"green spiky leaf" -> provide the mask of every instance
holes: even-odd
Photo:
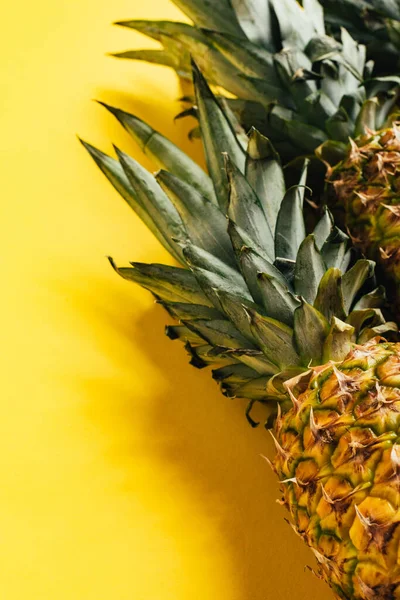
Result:
[[[357,295],[365,283],[374,273],[375,265],[372,261],[366,260],[359,260],[352,268],[343,275],[342,280],[342,287],[344,304],[347,315],[351,310],[352,306]]]
[[[316,365],[321,364],[324,349],[324,345],[329,329],[329,324],[325,317],[315,308],[307,302],[303,300],[300,306],[296,310],[294,316],[294,335],[296,346],[304,366],[309,366],[310,363]]]
[[[266,314],[272,318],[274,318],[289,326],[293,326],[294,316],[294,312],[299,305],[299,301],[289,290],[286,285],[282,285],[278,280],[271,276],[264,273],[260,273],[257,278],[261,296],[262,304],[266,310]]]
[[[246,166],[245,174],[250,185],[256,193],[265,214],[271,230],[274,233],[280,207],[286,191],[283,170],[281,166],[279,155],[277,154],[270,141],[255,129],[251,129],[247,151]]]
[[[158,297],[167,302],[179,302],[195,304],[211,307],[213,306],[201,289],[194,275],[189,270],[160,264],[132,263],[132,267],[122,268],[117,267],[110,257],[111,264],[117,273],[127,280],[137,283],[150,291]]]
[[[317,295],[314,306],[329,322],[334,317],[340,319],[345,320],[346,316],[346,312],[344,302],[342,288],[342,275],[340,270],[336,268],[330,268],[321,279]]]
[[[169,171],[196,189],[206,198],[212,202],[217,203],[212,182],[210,178],[199,165],[177,146],[142,120],[131,114],[101,102],[100,104],[112,113],[132,137],[144,153],[152,159],[156,164],[158,168],[164,169]]]
[[[218,104],[216,99],[198,68],[194,64],[193,74],[200,126],[209,171],[212,178],[220,206],[223,211],[227,210],[229,195],[229,187],[225,172],[223,153],[228,153],[231,159],[240,171],[244,173],[245,163],[245,154],[234,133],[229,122]]]
[[[317,295],[319,284],[326,270],[325,264],[315,242],[315,238],[312,234],[307,236],[300,246],[297,257],[296,262],[294,278],[294,285],[296,294],[303,297],[309,304],[313,304]]]
[[[187,236],[183,223],[177,211],[167,196],[160,187],[152,175],[139,163],[116,147],[116,150],[120,163],[139,202],[146,210],[156,225],[159,230],[169,243],[175,250],[175,254],[181,257],[181,252],[179,247],[174,241],[174,239],[185,240]]]
[[[257,339],[258,344],[267,358],[269,360],[281,368],[286,366],[299,364],[300,359],[293,345],[293,330],[286,325],[275,320],[261,315],[255,311],[248,311],[251,322],[251,329],[255,338]]]
[[[306,160],[302,173],[299,186],[295,186],[289,189],[282,202],[277,219],[275,238],[275,253],[277,257],[291,260],[295,260],[298,250],[306,235],[303,212],[304,194],[304,187],[306,182],[308,162]]]
[[[193,244],[206,250],[233,268],[237,269],[237,265],[227,229],[227,219],[217,205],[213,204],[192,187],[167,171],[160,171],[155,178],[173,203],[185,225],[188,236]],[[203,223],[208,223],[207,227],[200,226]]]
[[[244,176],[237,167],[232,162],[227,155],[225,164],[230,187],[228,212],[229,218],[235,222],[237,226],[251,236],[255,243],[263,248],[266,255],[272,260],[274,259],[274,242],[273,235],[265,215],[261,207],[260,201]]]
[[[155,221],[150,213],[147,203],[143,203],[142,195],[137,193],[132,186],[119,162],[86,142],[81,141],[84,146],[98,166],[113,186],[127,203],[135,212],[160,242],[179,262],[184,263],[180,249],[173,242],[158,225],[159,217]]]

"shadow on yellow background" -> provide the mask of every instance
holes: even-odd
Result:
[[[0,454],[2,483],[0,497],[0,597],[9,600],[269,600],[331,598],[329,591],[302,568],[314,560],[284,521],[285,513],[275,502],[279,490],[274,477],[260,455],[273,452],[265,430],[252,430],[245,421],[243,403],[222,398],[208,371],[189,368],[184,348],[163,336],[166,316],[146,292],[116,277],[103,256],[111,253],[120,264],[133,260],[162,262],[171,260],[127,206],[120,200],[73,137],[76,132],[110,153],[112,140],[153,169],[111,117],[90,101],[93,96],[135,112],[199,159],[199,147],[186,139],[191,123],[172,124],[179,107],[180,88],[173,74],[163,69],[108,59],[104,52],[151,43],[108,24],[118,18],[179,18],[179,12],[166,0],[151,0],[145,5],[125,0],[109,3],[81,0],[59,3],[41,0],[34,5],[7,4],[0,37],[2,70],[1,153],[3,290],[2,294],[3,386],[0,420]]]

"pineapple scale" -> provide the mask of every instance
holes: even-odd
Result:
[[[400,600],[400,343],[381,343],[376,339],[363,346],[355,346],[342,362],[327,364],[312,370],[306,389],[299,394],[295,387],[289,392],[294,406],[284,414],[278,415],[273,434],[277,451],[273,466],[281,482],[282,502],[289,510],[294,522],[294,529],[313,550],[319,566],[319,576],[326,580],[338,598],[350,600]]]

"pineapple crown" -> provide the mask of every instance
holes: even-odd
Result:
[[[400,32],[400,4],[398,0],[340,0],[320,0],[325,12],[325,21],[336,35],[341,27],[345,27],[359,41],[367,45],[369,56],[373,57],[382,72],[395,71],[399,66]]]
[[[248,398],[247,416],[252,425],[256,425],[249,414],[255,401],[266,402],[287,400],[286,381],[326,361],[343,359],[355,342],[362,342],[396,329],[394,323],[386,323],[380,308],[385,298],[384,289],[376,287],[373,262],[357,258],[349,245],[349,238],[334,225],[329,212],[326,208],[312,233],[307,234],[303,211],[307,171],[306,160],[298,185],[286,189],[280,160],[270,141],[254,129],[250,132],[245,149],[232,128],[228,118],[198,69],[194,64],[194,83],[202,138],[210,176],[171,142],[135,116],[105,105],[161,169],[155,177],[125,153],[117,149],[117,160],[82,142],[107,178],[179,263],[181,267],[154,264],[132,263],[130,267],[118,268],[111,259],[112,265],[121,276],[148,289],[179,324],[166,327],[168,336],[184,342],[194,367],[214,366],[213,375],[226,395]]]
[[[286,161],[311,152],[323,144],[325,159],[332,163],[337,162],[344,156],[348,139],[364,133],[366,127],[372,130],[382,128],[398,109],[398,93],[400,79],[396,74],[382,75],[366,57],[366,46],[358,43],[343,26],[335,37],[327,36],[322,5],[316,0],[303,0],[302,6],[295,0],[220,0],[211,7],[207,0],[173,0],[193,21],[194,25],[179,22],[134,20],[116,23],[143,33],[161,43],[162,50],[138,50],[119,53],[114,56],[144,60],[170,66],[183,77],[191,78],[190,58],[193,57],[210,83],[218,85],[234,94],[237,98],[225,100],[232,112],[230,116],[234,123],[237,118],[247,131],[253,125],[272,140],[281,157]],[[394,17],[393,0],[361,0],[356,3],[357,11],[368,8],[369,13],[382,20],[381,15],[390,16],[397,28],[399,22]],[[346,0],[340,3],[339,14],[346,15],[355,3]],[[332,15],[333,3],[326,2],[330,8],[327,14]]]

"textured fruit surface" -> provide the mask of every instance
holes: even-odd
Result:
[[[313,550],[319,564],[320,575],[328,582],[339,598],[366,600],[386,600],[400,598],[400,445],[398,435],[400,420],[400,344],[371,340],[367,345],[354,347],[345,359],[338,363],[328,363],[309,372],[305,390],[301,391],[304,380],[297,379],[287,385],[294,406],[276,421],[274,436],[277,453],[273,466],[280,478],[284,501],[293,518],[295,530]]]
[[[400,299],[400,129],[397,123],[390,128],[377,133],[371,132],[352,143],[346,158],[334,168],[330,176],[330,181],[333,186],[337,200],[345,209],[346,223],[356,245],[380,264],[397,303]]]

